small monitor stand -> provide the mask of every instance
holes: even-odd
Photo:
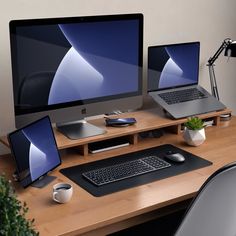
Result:
[[[45,187],[46,186],[58,177],[54,176],[51,176],[50,174],[50,176],[46,174],[46,175],[40,177],[38,180],[31,184],[32,187],[41,188]]]
[[[58,177],[54,176],[51,176],[50,174],[50,176],[46,174],[46,175],[41,176],[38,180],[31,184],[30,186],[38,188],[42,188],[46,186]],[[17,175],[17,171],[15,171],[12,176],[13,176],[13,179],[17,182],[21,181],[20,180],[20,178],[18,174]]]

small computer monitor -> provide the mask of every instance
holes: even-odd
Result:
[[[47,172],[51,171],[61,164],[61,160],[60,155],[58,151],[53,131],[51,124],[50,118],[47,116],[9,134],[8,138],[12,154],[15,160],[16,166],[16,171],[18,178],[20,182],[23,187],[27,187],[33,183],[37,186],[41,187],[49,182],[54,179],[53,176],[47,176]]]
[[[76,122],[89,116],[108,114],[118,111],[134,110],[142,106],[142,75],[143,53],[143,14],[124,14],[120,15],[94,16],[61,18],[44,19],[14,20],[10,22],[10,33],[13,86],[14,104],[16,127],[20,127],[25,124],[46,115],[50,116],[52,122],[57,123],[60,130],[73,139],[95,135],[92,130],[81,128],[86,126],[84,122],[80,123]]]

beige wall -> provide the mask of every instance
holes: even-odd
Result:
[[[0,105],[0,136],[14,129],[13,103],[12,92],[9,37],[8,26],[8,22],[13,19],[53,17],[105,14],[128,13],[140,12],[144,14],[145,25],[144,26],[144,68],[146,72],[146,61],[147,46],[151,45],[200,40],[201,44],[200,83],[209,90],[209,80],[208,71],[206,65],[208,58],[213,55],[223,40],[228,37],[236,40],[236,26],[235,28],[236,16],[235,12],[236,6],[236,0],[194,0],[167,0],[163,1],[157,0],[147,0],[145,1],[137,0],[46,0],[34,1],[36,0],[8,0],[1,4],[0,14],[1,18],[0,23]],[[227,64],[227,60],[223,55],[217,60],[216,72],[221,100],[236,113],[236,90],[235,92],[236,84],[236,59],[232,58]],[[0,145],[0,154],[9,151]],[[144,78],[146,81],[146,73]]]

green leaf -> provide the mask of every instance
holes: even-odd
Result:
[[[31,235],[29,236],[39,235],[39,233],[35,231],[33,227],[34,219],[33,220],[29,220],[25,218],[25,216],[29,209],[28,208],[26,203],[22,203],[18,200],[12,187],[10,181],[7,181],[4,174],[0,176],[0,235],[4,235],[8,236],[15,235],[24,236]]]
[[[184,123],[185,127],[186,127],[191,130],[199,130],[203,128],[204,128],[204,124],[203,120],[197,117],[192,117],[188,118],[188,119],[186,123]]]

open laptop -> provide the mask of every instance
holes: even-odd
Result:
[[[148,94],[166,111],[175,119],[193,116],[196,115],[226,109],[225,105],[219,101],[198,84],[200,42],[190,42],[188,43],[182,43],[148,47]]]

